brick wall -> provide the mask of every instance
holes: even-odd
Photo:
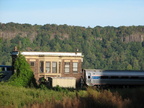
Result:
[[[62,60],[62,69],[61,76],[64,77],[75,77],[76,79],[77,86],[79,86],[80,81],[82,74],[83,76],[81,67],[82,63],[81,60],[78,60],[78,72],[76,73],[73,72],[73,60],[70,60],[70,72],[69,73],[65,73],[65,60]]]

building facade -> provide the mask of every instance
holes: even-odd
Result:
[[[83,57],[82,53],[78,52],[21,52],[22,55],[24,55],[27,61],[30,65],[34,73],[34,75],[37,81],[40,79],[38,78],[45,77],[43,78],[48,79],[48,77],[75,77],[78,84],[82,75],[82,67]],[[17,51],[13,51],[12,54],[12,63],[14,63],[15,59],[19,52]]]

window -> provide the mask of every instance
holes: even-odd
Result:
[[[6,71],[5,67],[2,67],[1,69],[2,71]]]
[[[118,76],[112,76],[109,78],[114,79],[118,79],[120,77]]]
[[[96,73],[93,73],[94,76]]]
[[[75,62],[73,64],[73,73],[77,73],[78,71],[78,64],[79,63]]]
[[[108,79],[110,77],[108,76],[101,76],[101,79]]]
[[[129,79],[129,76],[121,76],[121,79]],[[132,77],[132,79],[133,79],[133,78]]]
[[[130,79],[138,79],[140,77],[136,76],[131,76]]]
[[[12,67],[7,67],[7,71],[12,71]]]
[[[69,73],[70,71],[70,62],[65,62],[65,73]]]
[[[52,62],[52,73],[56,73],[57,71],[57,62]]]
[[[46,73],[50,73],[51,71],[51,62],[46,62]]]
[[[34,66],[35,64],[35,63],[31,61],[30,64],[30,66]]]
[[[59,74],[61,71],[61,62],[59,62]]]
[[[92,76],[92,79],[101,79],[101,76]]]
[[[44,71],[44,62],[42,61],[40,61],[40,73],[43,73]]]

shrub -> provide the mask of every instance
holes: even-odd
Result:
[[[142,108],[144,107],[143,98],[144,89],[143,88],[137,89],[120,89],[122,96],[119,95],[119,92],[116,88],[115,91],[113,92],[109,91],[111,90],[97,90],[90,88],[88,88],[85,92],[84,90],[74,91],[70,91],[67,89],[66,88],[67,92],[64,92],[64,90],[60,91],[52,90],[48,89],[46,90],[31,88],[17,87],[9,85],[5,85],[5,83],[0,83],[0,107],[9,108],[9,107],[12,108],[37,108],[69,108]],[[118,91],[118,92],[115,92],[116,91]],[[127,92],[127,96],[126,94]]]
[[[14,67],[14,68],[16,71],[11,77],[9,80],[9,84],[17,86],[29,87],[36,86],[36,81],[34,77],[34,75],[31,69],[29,64],[27,62],[24,56],[19,53],[19,54],[15,62]]]
[[[91,107],[106,108],[104,107],[111,108],[123,108],[127,107],[128,104],[129,106],[130,101],[129,99],[125,99],[123,100],[121,96],[117,93],[113,93],[108,90],[104,90],[98,91],[91,88],[88,88],[87,91],[88,95],[86,99],[87,102],[86,107],[91,106]]]

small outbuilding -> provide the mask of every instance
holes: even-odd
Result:
[[[74,77],[49,77],[48,80],[51,87],[57,87],[57,86],[65,88],[76,88],[76,78]]]

